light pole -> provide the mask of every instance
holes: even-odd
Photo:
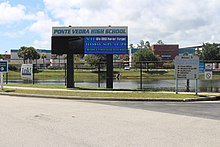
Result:
[[[6,58],[7,50],[6,52],[5,50],[4,61]]]

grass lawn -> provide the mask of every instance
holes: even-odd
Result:
[[[154,92],[103,92],[84,92],[74,91],[69,91],[45,90],[34,90],[16,89],[5,89],[2,91],[0,91],[1,92],[13,93],[28,94],[48,95],[53,96],[66,96],[89,97],[102,98],[106,97],[115,98],[137,98],[163,98],[178,99],[192,98],[196,98],[200,97],[192,94],[176,94],[172,93]]]
[[[102,97],[125,98],[163,98],[178,99],[193,98],[197,98],[205,95],[185,94],[176,94],[173,92],[164,92],[140,91],[113,91],[113,92],[108,90],[102,91],[105,89],[101,89],[97,88],[90,91],[89,87],[85,88],[78,88],[66,90],[67,89],[63,86],[53,86],[24,84],[8,84],[7,86],[25,87],[30,88],[40,88],[42,89],[25,89],[13,88],[9,89],[5,88],[4,90],[0,90],[0,92],[12,93],[29,94],[45,95],[56,96],[67,96],[86,97],[92,97],[99,98],[97,97],[104,98]],[[79,89],[87,89],[87,91],[79,91]],[[53,89],[51,90],[47,90],[42,88],[48,88]],[[54,91],[53,88],[57,88]],[[61,90],[56,90],[59,89]]]

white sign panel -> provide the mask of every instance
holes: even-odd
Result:
[[[33,64],[22,64],[21,69],[21,78],[24,79],[31,79],[32,81],[33,77]]]
[[[212,71],[205,71],[205,80],[211,80],[212,78]]]
[[[199,77],[199,58],[198,56],[194,56],[186,54],[178,56],[176,56],[174,61],[175,63],[175,78],[178,79],[198,79]]]
[[[205,71],[212,71],[213,65],[212,63],[205,63]]]
[[[52,36],[127,36],[128,34],[128,27],[126,26],[121,26],[119,27],[113,26],[111,27],[52,27]]]
[[[212,74],[213,64],[211,63],[205,63],[205,70],[204,77],[205,75],[205,80],[211,80],[212,78]]]

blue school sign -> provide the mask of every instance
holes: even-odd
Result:
[[[53,27],[52,30],[52,53],[57,54],[63,54],[67,53],[78,54],[128,54],[128,27],[126,26],[114,26],[112,27]]]
[[[8,61],[4,60],[0,60],[0,72],[8,72]]]

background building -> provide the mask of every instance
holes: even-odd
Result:
[[[11,55],[9,54],[0,54],[0,59],[6,60],[10,61],[11,57]]]
[[[155,45],[151,45],[153,46],[151,47],[154,53],[160,57],[162,61],[165,61],[174,60],[174,59],[179,53],[179,45],[177,44],[170,45],[166,44],[153,44]]]
[[[181,55],[187,52],[188,53],[193,55],[194,53],[195,55],[196,48],[180,48],[179,51],[179,55]]]
[[[179,55],[180,55],[186,52],[193,55],[198,54],[200,52],[202,52],[202,47],[204,46],[200,45],[196,45],[195,47],[195,45],[193,46],[183,47],[179,48]]]

